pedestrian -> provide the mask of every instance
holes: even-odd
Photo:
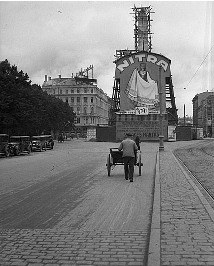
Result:
[[[137,135],[135,139],[135,142],[138,148],[139,151],[140,149],[140,139],[138,135]]]
[[[121,142],[119,147],[118,148],[119,151],[123,150],[123,156],[122,154],[124,165],[125,179],[128,180],[129,178],[130,182],[133,182],[133,178],[135,159],[135,155],[138,149],[138,148],[135,142],[131,139],[132,135],[131,133],[127,133],[126,136],[126,138]]]

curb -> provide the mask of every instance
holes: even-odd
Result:
[[[148,258],[148,266],[160,266],[160,254],[160,230],[161,232],[160,223],[160,177],[159,166],[160,168],[159,159],[159,151],[158,149],[156,157],[155,176],[154,194],[153,207],[152,219],[150,237],[149,245]]]

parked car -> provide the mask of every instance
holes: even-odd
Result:
[[[53,149],[54,145],[54,141],[52,135],[45,135],[46,137],[46,148]]]
[[[9,141],[9,135],[5,134],[0,134],[0,155],[4,155],[5,157],[9,157],[10,155],[10,149],[8,145]]]
[[[9,144],[10,154],[13,155],[20,155],[22,153],[27,152],[29,155],[31,151],[31,145],[30,136],[12,136],[11,135]]]
[[[31,140],[32,144],[32,151],[36,151],[37,150],[41,151],[44,150],[46,151],[47,145],[47,138],[46,136],[48,135],[42,135],[38,136],[32,136]]]

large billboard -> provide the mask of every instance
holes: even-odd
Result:
[[[116,65],[115,75],[115,79],[118,79],[120,83],[120,111],[131,110],[135,109],[135,107],[143,106],[147,106],[150,112],[159,110],[160,96],[160,92],[162,92],[162,109],[164,112],[166,107],[165,102],[165,97],[166,77],[170,77],[171,74],[170,69],[170,65],[171,61],[167,58],[162,55],[154,53],[150,53],[143,51],[138,52],[134,53],[122,57],[115,61]]]

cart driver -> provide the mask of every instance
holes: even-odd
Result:
[[[133,178],[135,159],[135,155],[138,149],[138,148],[135,142],[131,139],[132,135],[131,133],[126,133],[126,138],[121,142],[119,147],[118,150],[121,151],[121,150],[123,151],[123,155],[122,155],[124,163],[124,167],[125,177],[126,180],[130,179],[130,182],[133,182]]]

